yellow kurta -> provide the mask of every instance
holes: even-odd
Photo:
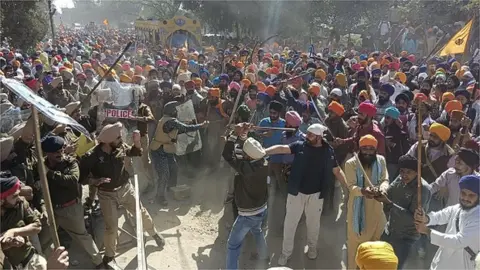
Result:
[[[357,248],[361,243],[369,241],[375,241],[379,240],[384,230],[386,222],[386,218],[383,211],[383,204],[373,199],[365,199],[364,205],[365,207],[365,227],[360,235],[356,234],[353,228],[353,213],[354,198],[358,196],[363,196],[361,192],[361,187],[357,186],[357,177],[356,175],[357,163],[354,156],[345,163],[345,174],[349,192],[349,197],[347,207],[347,239],[348,269],[356,269],[355,257]],[[381,169],[381,174],[378,180],[378,185],[384,182],[388,183],[388,174],[385,160],[383,156],[377,155]],[[366,173],[372,182],[376,181],[372,177],[372,173],[371,168],[365,168]],[[365,179],[365,187],[367,187],[367,182]]]

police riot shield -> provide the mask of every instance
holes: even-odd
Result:
[[[202,143],[199,130],[198,131],[190,132],[177,135],[177,145],[176,150],[177,148],[176,155],[180,156],[200,150],[202,147]],[[197,121],[192,100],[189,100],[177,106],[177,119],[182,122],[186,124],[190,124],[197,123]]]

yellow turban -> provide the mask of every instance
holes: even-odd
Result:
[[[431,133],[435,133],[441,140],[445,142],[450,138],[451,132],[449,128],[439,123],[434,123],[430,126],[429,131]]]
[[[461,64],[457,61],[456,61],[451,64],[451,68],[453,68],[455,66],[458,71],[461,67]]]
[[[203,81],[202,80],[202,79],[197,77],[193,79],[193,80],[195,84],[195,85],[200,86],[201,86]]]
[[[407,79],[406,74],[402,72],[396,72],[395,74],[395,78],[397,78],[403,83],[401,84],[405,84],[405,83]]]
[[[381,241],[373,241],[369,242],[365,242],[359,245],[357,249],[356,258],[356,262],[360,270],[396,270],[398,265],[398,259],[395,254],[393,248],[389,243]]]
[[[368,146],[372,146],[376,148],[378,144],[378,143],[377,139],[373,136],[369,134],[360,138],[359,142],[359,146],[361,147]]]
[[[132,83],[132,78],[130,77],[126,74],[122,74],[120,77],[120,82],[123,83]]]

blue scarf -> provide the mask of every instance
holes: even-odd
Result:
[[[365,208],[364,204],[365,198],[362,196],[358,196],[354,198],[353,209],[353,225],[355,233],[360,235],[365,227]],[[376,160],[372,165],[372,174],[371,181],[373,185],[378,185],[378,178],[382,173],[380,163],[377,158]],[[362,172],[359,164],[356,169],[357,187],[364,187],[364,176]],[[359,162],[359,160],[356,161]]]

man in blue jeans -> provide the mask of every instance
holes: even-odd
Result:
[[[427,209],[431,195],[428,184],[425,180],[421,179],[421,206],[417,206],[417,187],[418,183],[417,176],[417,158],[405,155],[399,158],[398,164],[400,174],[389,186],[386,194],[380,194],[374,197],[377,201],[383,202],[383,209],[388,221],[381,239],[381,240],[391,244],[398,259],[398,269],[402,269],[406,261],[411,248],[420,237],[420,233],[416,230],[414,217],[415,209],[420,208]]]
[[[228,136],[222,153],[223,157],[236,171],[234,179],[234,202],[238,209],[238,213],[230,233],[227,244],[227,257],[226,269],[238,269],[238,262],[244,238],[249,231],[254,235],[257,246],[258,258],[268,264],[269,258],[265,236],[262,230],[261,225],[267,213],[267,207],[268,193],[267,182],[268,168],[264,159],[265,151],[259,142],[252,138],[247,138],[247,134],[251,125],[247,123],[242,123],[236,125],[233,133]]]

